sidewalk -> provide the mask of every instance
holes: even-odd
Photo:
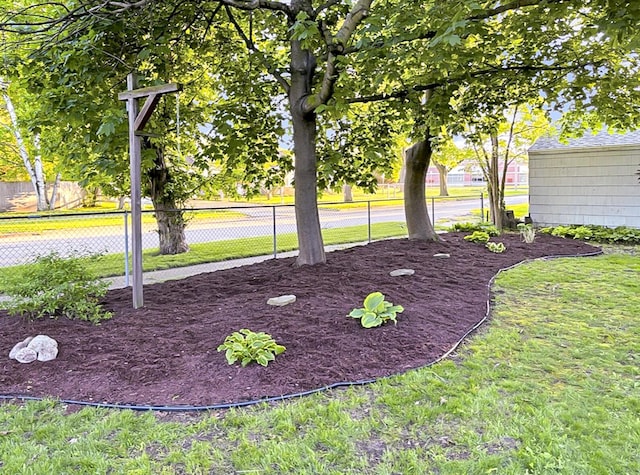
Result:
[[[143,285],[164,282],[170,280],[176,280],[199,274],[248,265],[268,260],[274,259],[273,254],[208,263],[162,270],[145,272],[143,274]],[[109,289],[123,288],[127,287],[125,276],[119,276],[104,279],[111,283]],[[359,242],[328,246],[325,246],[325,251],[329,252],[355,246],[367,244],[367,242]],[[298,252],[298,251],[281,252],[277,254],[277,259],[297,256]],[[132,285],[132,277],[129,275],[129,286]]]

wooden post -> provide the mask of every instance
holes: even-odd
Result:
[[[130,165],[131,197],[132,235],[132,273],[133,307],[137,309],[143,306],[142,232],[141,217],[141,140],[138,133],[143,130],[160,98],[163,94],[180,91],[182,86],[175,84],[167,84],[145,88],[137,89],[137,79],[135,73],[130,73],[127,77],[127,91],[118,95],[119,100],[127,100],[129,131]],[[138,110],[138,102],[139,98],[147,98],[141,110]]]
[[[128,98],[127,103],[128,108],[129,130],[130,170],[132,229],[132,275],[133,307],[136,309],[143,306],[143,281],[142,258],[142,238],[141,215],[141,139],[136,133],[135,122],[138,115],[138,98]],[[137,88],[137,79],[135,73],[130,73],[127,77],[127,87],[130,92]]]

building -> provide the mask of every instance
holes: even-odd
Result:
[[[625,226],[640,228],[640,186],[638,171],[640,167],[640,130],[624,134],[608,134],[606,130],[594,135],[590,134],[562,143],[554,138],[546,137],[539,139],[529,150],[529,213],[535,225],[603,225],[609,227]]]

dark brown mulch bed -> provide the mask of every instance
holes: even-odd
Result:
[[[447,352],[475,325],[485,317],[489,282],[498,270],[528,259],[545,256],[589,254],[599,250],[582,242],[540,235],[533,244],[524,244],[516,234],[493,239],[505,243],[507,251],[499,255],[462,239],[462,233],[445,234],[441,243],[423,243],[404,240],[388,240],[329,253],[326,265],[296,268],[291,257],[144,287],[145,307],[133,311],[130,288],[109,291],[103,306],[114,313],[114,318],[98,326],[65,319],[28,322],[0,313],[0,394],[25,395],[87,401],[147,405],[196,406],[231,403],[302,392],[339,382],[351,382],[383,377],[425,365]],[[269,333],[288,349],[266,368],[255,364],[244,367],[228,365],[223,353],[215,351],[227,335],[242,328]],[[403,305],[406,311],[398,316],[398,325],[389,324],[379,328],[363,329],[357,320],[345,317],[353,308],[360,307],[365,296],[374,291],[382,291],[391,303]],[[46,334],[59,341],[60,353],[55,361],[21,364],[7,358],[13,344],[35,334]],[[286,307],[267,306],[268,297],[295,293],[298,301]],[[391,277],[388,272],[402,267],[416,270],[413,276]],[[450,253],[450,258],[433,258],[434,253]]]

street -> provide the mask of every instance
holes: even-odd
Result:
[[[65,230],[48,231],[37,235],[22,235],[15,237],[5,237],[0,239],[0,268],[29,262],[33,257],[55,251],[63,256],[75,253],[123,253],[125,249],[125,233],[124,225],[120,228],[110,227],[76,228]],[[202,221],[194,220],[188,224],[185,233],[188,244],[246,238],[260,236],[273,236],[275,229],[275,234],[295,233],[295,219],[293,206],[238,207],[232,209],[245,215],[237,218]],[[387,222],[405,222],[404,211],[402,204],[391,206],[378,206],[372,201],[369,218],[366,202],[354,208],[336,209],[320,204],[320,221],[323,229],[328,229]],[[470,214],[471,210],[480,208],[480,199],[471,199],[434,201],[433,206],[436,221],[452,219]],[[154,226],[143,227],[142,243],[143,249],[158,248],[158,237]],[[505,198],[508,205],[526,202],[529,197],[523,195]],[[429,214],[432,215],[432,203],[429,198],[428,205]]]

